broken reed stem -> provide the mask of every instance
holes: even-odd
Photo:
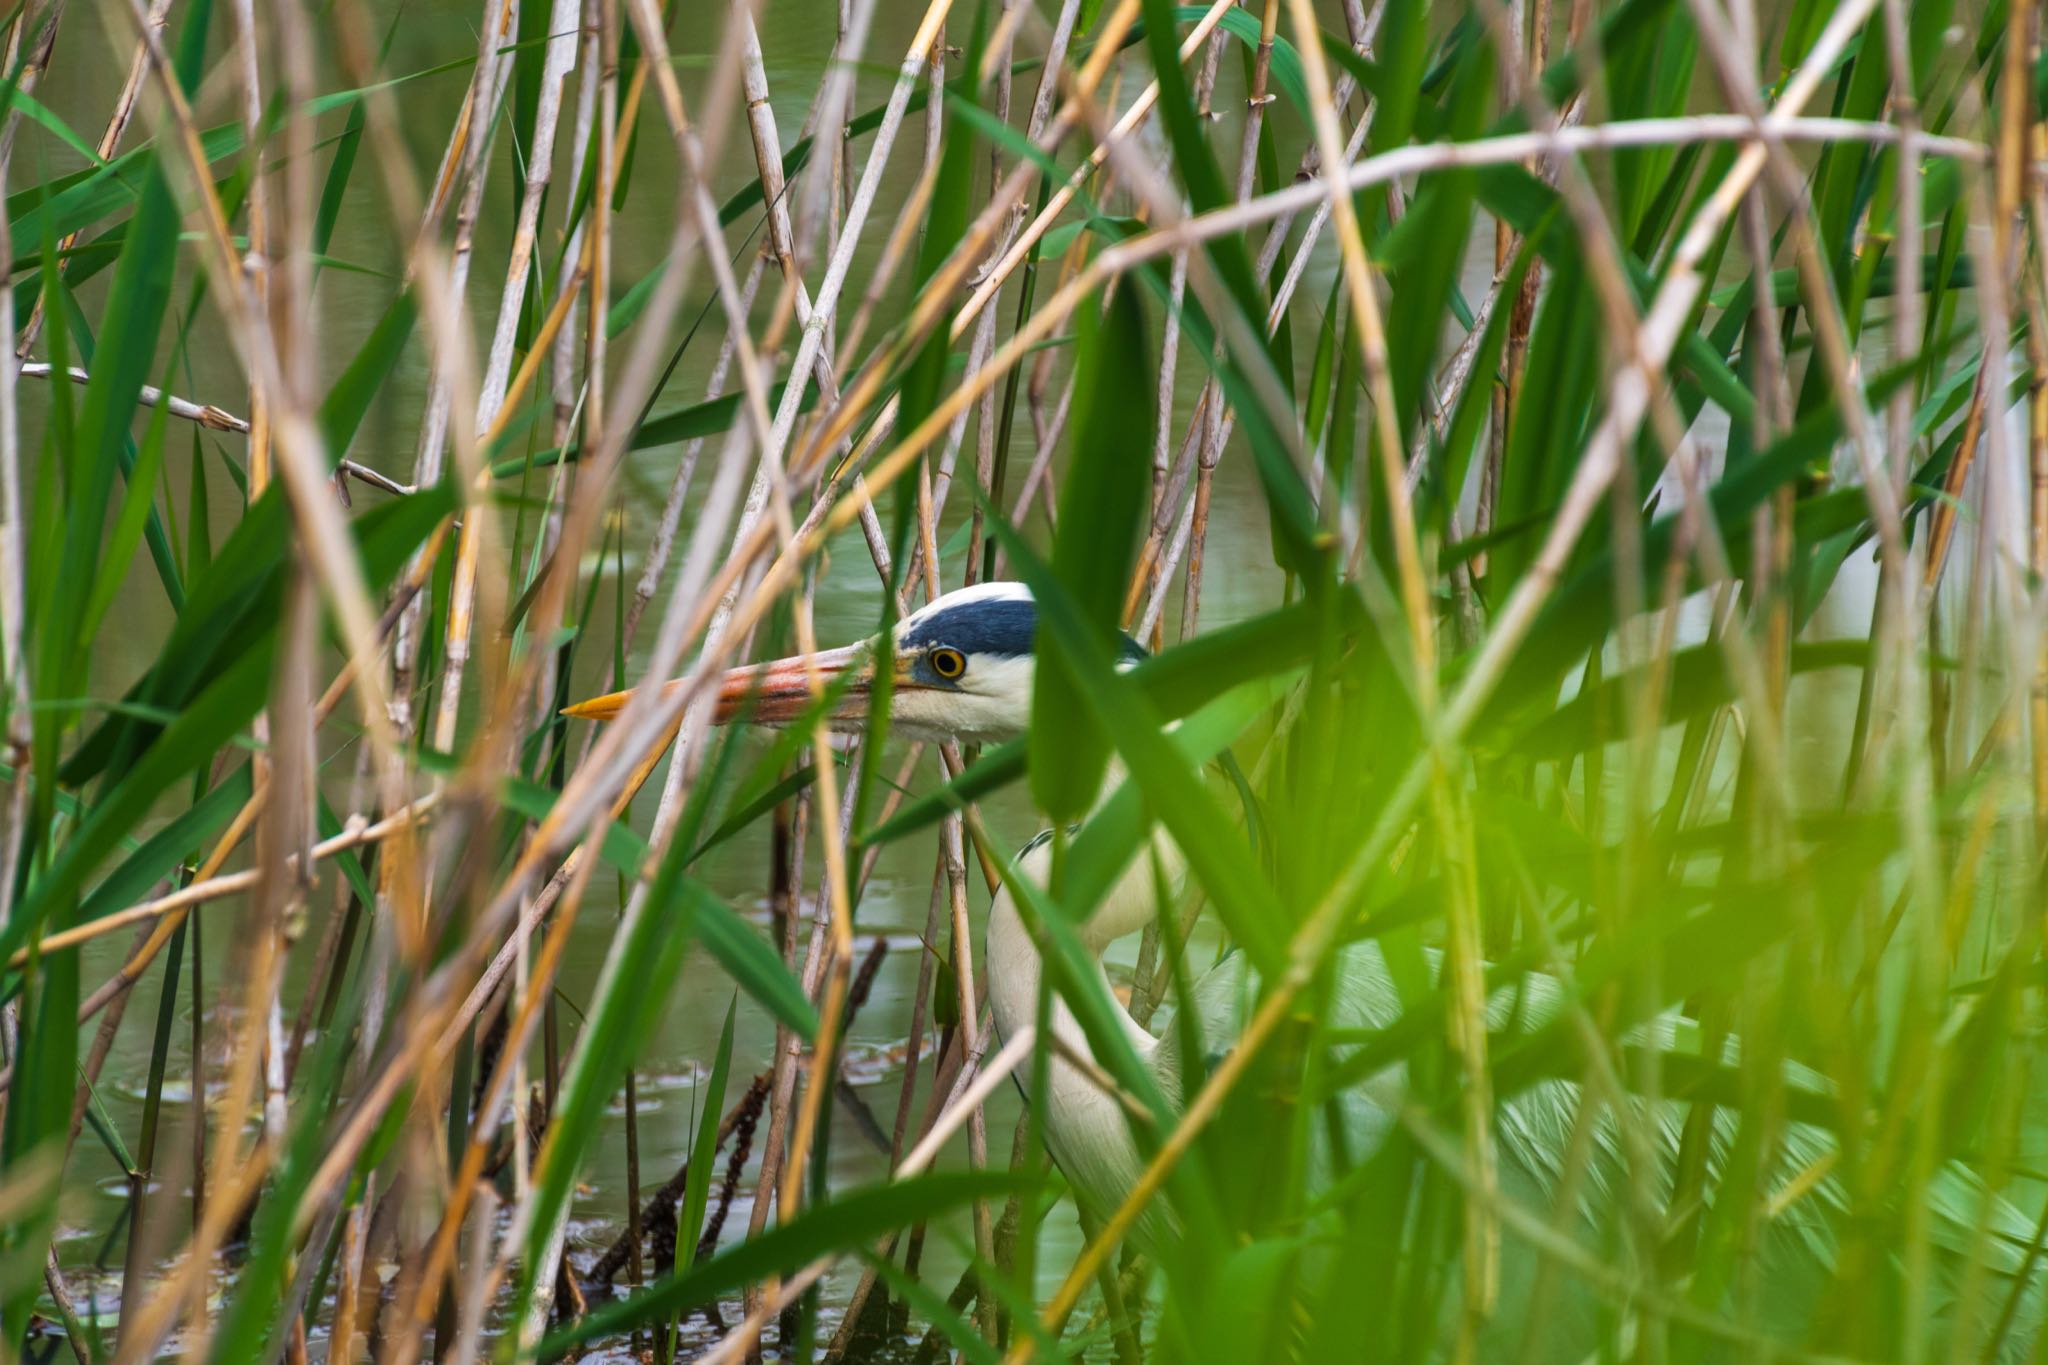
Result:
[[[248,420],[234,415],[212,404],[202,404],[163,393],[152,385],[143,385],[138,394],[138,404],[146,407],[165,406],[172,415],[210,429],[248,434],[251,428]],[[52,378],[53,367],[45,362],[26,361],[19,364],[18,373],[25,378]],[[63,373],[73,382],[82,386],[89,382],[90,376],[82,367],[68,366]]]

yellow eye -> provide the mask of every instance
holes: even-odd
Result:
[[[947,647],[939,647],[929,653],[928,660],[934,672],[941,678],[949,681],[956,680],[964,674],[967,666],[964,656],[957,650]]]

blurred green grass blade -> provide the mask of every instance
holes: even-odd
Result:
[[[1260,346],[1247,356],[1234,349],[1218,351],[1216,326],[1191,293],[1175,303],[1166,266],[1155,259],[1132,272],[1164,307],[1177,308],[1185,340],[1182,353],[1203,357],[1218,379],[1250,448],[1268,507],[1276,559],[1281,568],[1305,577],[1312,576],[1329,539],[1318,528],[1315,506],[1292,453],[1299,421],[1289,406],[1282,421],[1269,406],[1278,409],[1287,396],[1271,356]],[[1129,220],[1096,218],[1090,226],[1107,240],[1120,240]],[[1241,334],[1264,336],[1264,317],[1239,313]]]
[[[932,825],[1024,776],[1028,769],[1027,742],[1020,738],[985,751],[979,760],[969,765],[959,776],[931,792],[904,803],[892,817],[860,836],[859,842],[865,846],[876,846],[893,842]]]
[[[334,855],[333,862],[338,865],[356,899],[366,906],[376,905],[377,897],[357,850],[353,848],[344,848]],[[331,839],[343,833],[345,827],[326,797],[315,787],[317,831],[322,840]]]
[[[62,117],[17,86],[9,97],[9,109],[18,111],[26,118],[44,128],[66,146],[95,166],[105,165],[92,144],[79,135]]]
[[[288,548],[288,517],[281,488],[274,486],[249,509],[199,580],[150,671],[128,694],[128,699],[170,710],[180,709],[199,687],[254,645],[268,640],[276,625]],[[455,504],[450,486],[443,484],[364,510],[351,525],[371,588],[379,590],[389,583]],[[100,727],[67,759],[62,777],[75,786],[111,768],[119,772],[156,733],[157,725],[116,715]]]
[[[800,1037],[808,1041],[817,1034],[817,1015],[801,987],[769,944],[736,912],[702,888],[693,884],[689,891],[699,898],[697,930],[705,947],[742,989]]]
[[[523,5],[517,13],[518,50],[513,60],[513,90],[507,116],[516,142],[511,164],[510,203],[515,214],[524,197],[527,178],[526,161],[535,145],[536,126],[542,86],[551,7],[537,3]]]
[[[1448,531],[1449,512],[1460,504],[1477,459],[1496,384],[1469,382],[1460,397],[1443,440],[1432,443],[1430,484],[1444,531]],[[1474,376],[1496,375],[1505,346],[1512,311],[1495,308],[1474,360]],[[1515,299],[1536,258],[1535,238],[1525,237],[1517,250],[1504,279],[1501,298]]]
[[[713,1166],[716,1160],[719,1130],[732,1057],[737,998],[733,997],[724,1020],[709,1082],[701,1097],[701,1111],[695,1144],[691,1151],[689,1168],[677,1228],[677,1265],[690,1264],[696,1244],[703,1232]]]
[[[1292,370],[1286,326],[1270,337],[1266,329],[1266,305],[1242,232],[1206,240],[1202,248],[1223,282],[1232,317],[1211,320],[1226,345],[1219,350],[1196,320],[1202,313],[1191,296],[1181,302],[1183,324],[1195,354],[1209,357],[1251,449],[1268,500],[1276,554],[1281,568],[1305,578],[1319,577],[1326,540],[1317,530],[1314,503],[1304,483],[1298,456],[1299,418],[1291,393]],[[1160,92],[1157,107],[1182,185],[1196,214],[1220,208],[1231,202],[1229,190],[1207,142],[1177,53],[1177,37],[1166,0],[1144,0],[1145,39]],[[1171,297],[1164,262],[1154,261],[1140,275],[1157,294]]]
[[[1682,114],[1697,54],[1697,33],[1689,15],[1676,13],[1623,37],[1602,54],[1606,92],[1616,118],[1668,117]],[[1666,184],[1674,149],[1667,146],[1617,150],[1612,159],[1616,206],[1614,228],[1617,238],[1639,254],[1647,254],[1652,244],[1646,227],[1653,201]]]
[[[1332,412],[1338,405],[1340,398],[1348,398],[1349,394],[1336,392],[1338,348],[1342,334],[1339,325],[1342,306],[1339,299],[1344,284],[1340,276],[1332,281],[1330,290],[1326,297],[1322,323],[1317,330],[1317,341],[1312,355],[1306,407],[1303,419],[1305,444],[1312,449],[1322,447]]]
[[[208,761],[261,710],[267,690],[274,641],[266,638],[221,672],[148,747],[137,762],[103,798],[58,855],[45,876],[35,883],[15,919],[0,930],[0,959],[11,957],[40,925],[51,908],[74,897],[100,862],[148,811],[164,788]]]
[[[1268,1342],[1287,1337],[1293,1328],[1290,1311],[1293,1281],[1300,1268],[1305,1248],[1297,1239],[1266,1239],[1228,1251],[1215,1270],[1220,1282],[1229,1286],[1229,1292],[1189,1305],[1197,1318],[1190,1335],[1218,1360],[1255,1360],[1265,1355]]]
[[[1422,95],[1428,52],[1428,5],[1425,0],[1388,0],[1373,53],[1379,70],[1378,98],[1368,141],[1370,152],[1383,152],[1405,143],[1411,134]],[[1360,212],[1361,224],[1370,224],[1376,215]]]
[[[1147,231],[1148,227],[1144,220],[1128,216],[1096,214],[1064,224],[1045,233],[1038,244],[1041,253],[1048,258],[1057,258],[1067,251],[1079,235],[1087,231],[1101,237],[1107,242],[1114,243]]]
[[[311,250],[323,257],[328,249],[345,200],[366,120],[366,106],[359,101],[352,105],[342,134],[336,141],[327,175],[323,180],[320,198],[316,210]]]
[[[693,864],[705,854],[745,830],[784,802],[811,785],[817,772],[813,765],[804,765],[793,770],[766,790],[731,813],[691,851],[690,860]]]
[[[1583,265],[1575,259],[1553,263],[1528,343],[1525,373],[1500,475],[1497,514],[1501,525],[1525,522],[1558,502],[1570,480],[1599,386],[1605,382],[1599,335],[1600,318]],[[1491,592],[1501,595],[1522,578],[1537,548],[1533,541],[1513,541],[1488,557]]]
[[[1676,0],[1627,0],[1601,16],[1596,24],[1598,44],[1584,44],[1581,49],[1566,48],[1542,72],[1541,85],[1544,98],[1553,107],[1560,107],[1572,97],[1582,92],[1599,72],[1590,73],[1582,69],[1580,62],[1582,51],[1599,54],[1628,41],[1637,30],[1659,23]],[[1517,110],[1509,116],[1520,126],[1521,112]]]
[[[98,1089],[81,1066],[78,1072],[79,1082],[86,1095],[85,1119],[109,1156],[124,1174],[133,1174],[139,1169],[106,1110]]]
[[[531,821],[543,821],[552,809],[558,793],[555,789],[527,779],[509,775],[499,779],[498,798],[507,809]],[[646,845],[633,830],[615,821],[608,829],[600,851],[605,860],[629,875],[639,867],[646,854]],[[460,769],[452,756],[421,751],[420,760],[423,769],[453,773]]]
[[[1124,653],[1119,622],[1126,585],[1135,562],[1140,525],[1148,508],[1154,417],[1152,406],[1131,400],[1152,378],[1144,315],[1135,294],[1128,286],[1113,290],[1103,318],[1085,301],[1080,310],[1073,456],[1060,496],[1060,531],[1053,550],[1052,571],[1065,586],[1101,653],[1112,658]],[[1029,749],[1032,792],[1038,807],[1060,824],[1078,817],[1093,801],[1107,766],[1111,741],[1081,703],[1079,672],[1041,615],[1037,638]]]
[[[892,1231],[933,1219],[978,1201],[990,1201],[1033,1190],[1037,1178],[1008,1172],[983,1171],[933,1174],[858,1190],[805,1210],[799,1216],[701,1264],[679,1272],[624,1301],[598,1309],[583,1320],[543,1340],[529,1355],[550,1359],[582,1342],[624,1333],[637,1326],[710,1302],[725,1292],[772,1275],[787,1274],[822,1255],[852,1251]]]
[[[157,154],[153,147],[141,147],[117,157],[100,167],[10,195],[7,206],[16,242],[36,240],[47,228],[53,238],[65,237],[138,202],[139,194],[156,175]],[[238,154],[243,146],[243,126],[238,122],[210,129],[201,134],[202,155],[211,163]]]
[[[36,967],[33,997],[19,1019],[18,1041],[0,1151],[0,1168],[15,1172],[42,1161],[55,1177],[63,1170],[77,1064],[79,989],[79,955],[63,954]],[[32,1255],[39,1266],[56,1232],[58,1179],[54,1179],[0,1225],[0,1266]],[[40,1284],[40,1275],[19,1283],[0,1305],[0,1349],[20,1353]]]
[[[195,429],[192,435],[189,471],[184,572],[185,581],[190,582],[202,578],[212,562],[211,519],[204,443]],[[181,604],[179,611],[181,619],[186,608]]]
[[[1168,136],[1175,163],[1195,213],[1221,208],[1231,200],[1229,187],[1204,137],[1193,98],[1178,53],[1179,34],[1173,21],[1174,9],[1166,0],[1144,0],[1145,39],[1159,93],[1155,108]],[[1241,233],[1210,240],[1204,245],[1240,309],[1263,322],[1262,300]]]
[[[1305,119],[1310,118],[1307,81],[1300,54],[1291,40],[1277,31],[1272,40],[1268,71],[1269,79]],[[1250,52],[1255,52],[1261,40],[1262,28],[1260,20],[1250,10],[1234,8],[1225,12],[1219,23],[1220,29],[1238,40]],[[1175,11],[1176,20],[1193,23],[1209,11],[1205,6],[1180,6]]]
[[[1071,173],[1050,153],[984,108],[976,99],[965,97],[949,84],[946,94],[946,106],[949,116],[966,125],[996,148],[1013,156],[1020,162],[1031,162],[1055,183],[1065,182]],[[1076,189],[1073,200],[1083,217],[1094,217],[1098,211],[1094,200],[1085,187]]]
[[[287,549],[288,513],[282,488],[273,488],[249,507],[221,547],[207,555],[208,563],[190,581],[186,605],[179,613],[153,667],[125,696],[169,710],[179,709],[206,677],[232,657],[234,645],[255,638],[249,623],[277,610],[279,583],[277,575]],[[59,777],[68,785],[80,786],[131,755],[155,729],[118,715],[109,717],[68,758]],[[195,535],[205,534],[197,517]]]
[[[138,509],[149,550],[167,601],[174,612],[182,609],[184,598],[182,576],[161,516],[151,498]],[[76,342],[83,367],[89,372],[93,366],[94,342],[89,325],[70,282],[69,272],[60,272],[55,278],[55,288],[71,319],[71,334]],[[116,462],[121,477],[132,492],[138,451],[131,435],[124,429],[117,447]],[[166,376],[181,357],[185,339],[181,331],[174,353],[166,365]],[[147,411],[150,422],[157,420],[160,408],[152,406]],[[104,590],[110,592],[119,587],[119,581]],[[106,553],[110,561],[114,552],[111,546]],[[97,583],[94,591],[103,590]]]
[[[1299,51],[1285,33],[1275,33],[1269,64],[1269,80],[1305,121],[1310,115],[1305,73]],[[1246,52],[1248,62],[1260,43],[1262,27],[1255,10],[1233,8],[1224,12],[1215,29],[1236,39]],[[1180,27],[1198,22],[1210,12],[1210,6],[1182,5],[1171,9],[1174,24],[1168,31],[1177,34]],[[1126,46],[1142,41],[1149,32],[1146,19],[1141,17],[1133,23],[1124,40]],[[1085,30],[1086,22],[1077,25],[1077,31]]]
[[[1389,255],[1408,241],[1391,287],[1402,305],[1386,314],[1388,366],[1398,421],[1406,442],[1413,443],[1418,421],[1426,419],[1426,387],[1434,364],[1446,306],[1455,293],[1472,225],[1477,178],[1470,171],[1454,171],[1426,178],[1384,246]],[[1477,43],[1450,86],[1449,141],[1467,141],[1482,133],[1495,86],[1490,46]]]
[[[1097,904],[1144,847],[1149,825],[1142,791],[1135,782],[1127,781],[1093,811],[1067,850],[1062,898],[1069,903],[1084,906]],[[1203,767],[1220,758],[1256,718],[1279,701],[1283,686],[1279,679],[1262,679],[1241,686],[1211,702],[1172,731],[1171,741],[1190,764]]]

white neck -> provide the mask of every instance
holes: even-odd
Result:
[[[1046,1126],[1048,1144],[1071,1184],[1092,1205],[1113,1204],[1139,1175],[1139,1158],[1118,1099],[1104,1090],[1090,1071],[1067,1060],[1072,1055],[1095,1065],[1097,1059],[1082,1027],[1057,992],[1050,1002],[1050,1029],[1059,1044],[1049,1063]],[[991,1006],[998,1034],[1007,1037],[1033,1024],[1045,969],[1038,949],[1008,889],[995,896],[986,935],[985,967]],[[1154,1066],[1159,1042],[1110,994],[1100,955],[1110,944],[1145,926],[1157,914],[1154,859],[1142,849],[1079,932],[1128,1039],[1143,1065]],[[1048,884],[1052,847],[1049,839],[1031,848],[1018,860],[1019,871],[1039,887]],[[1161,832],[1151,839],[1169,888],[1178,888],[1186,864],[1178,848]],[[1177,1077],[1159,1077],[1169,1094],[1177,1095]]]

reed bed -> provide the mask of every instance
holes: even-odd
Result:
[[[0,667],[0,1360],[1036,1359],[2036,1360],[2048,1273],[2042,882],[2048,825],[2048,63],[2032,0],[1475,0],[918,0],[487,0],[454,18],[366,0],[22,0],[5,14],[0,98]],[[875,634],[948,590],[1005,578],[1036,593],[1039,669],[1029,738],[984,750],[803,720],[770,736],[710,723],[725,668]],[[1045,1136],[1054,1002],[1081,1020],[1143,1160],[1116,1199],[1079,1203]],[[1103,982],[1071,957],[1098,894],[1158,827],[1190,853],[1192,874]],[[1230,1047],[1191,1051],[1169,1097],[1103,1023],[1121,1008],[1166,1035],[1192,1014],[1191,979],[1233,954],[1259,969]],[[992,1029],[981,916],[1007,880],[1051,959],[1036,1029]],[[1336,1006],[1356,952],[1387,964],[1398,1018],[1353,1029]],[[1062,827],[1047,888],[1016,883],[1009,829],[1032,808]],[[648,1097],[655,1054],[698,1061],[684,1117]],[[561,714],[576,699],[665,679],[602,726]],[[1518,1102],[1575,1095],[1554,1133],[1515,1129]],[[674,1035],[683,993],[714,994],[724,1027]],[[849,1079],[855,1035],[889,1040],[883,1078]],[[1117,669],[1114,627],[1150,652]]]

